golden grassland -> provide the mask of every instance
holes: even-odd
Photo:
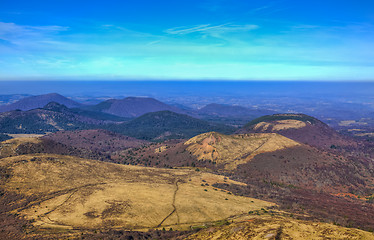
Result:
[[[36,138],[41,137],[46,135],[44,134],[6,134],[12,137],[13,138]]]
[[[258,215],[247,216],[233,220],[233,224],[218,226],[213,226],[203,229],[195,234],[189,236],[187,239],[202,240],[241,240],[252,239],[256,240],[269,239],[321,239],[360,239],[365,240],[374,239],[374,234],[369,232],[364,231],[357,229],[340,227],[332,224],[318,222],[299,220],[286,216],[277,215],[277,216],[262,213]]]
[[[273,203],[234,195],[211,186],[216,183],[242,184],[218,175],[185,169],[161,169],[113,164],[67,156],[46,154],[34,154],[5,158],[0,160],[0,167],[11,171],[10,178],[2,185],[5,190],[36,199],[14,212],[20,214],[33,221],[38,228],[61,229],[93,229],[118,228],[132,230],[146,230],[152,228],[172,227],[174,229],[188,229],[197,224],[217,221],[258,209],[274,206]]]
[[[9,156],[18,155],[17,150],[17,149],[21,144],[28,143],[34,143],[36,144],[41,142],[40,139],[31,137],[18,137],[20,138],[15,138],[4,141],[0,143],[0,157]]]
[[[289,119],[290,120],[280,120],[273,122],[270,123],[266,122],[261,122],[257,124],[254,126],[254,130],[256,130],[260,129],[264,131],[271,129],[275,131],[278,131],[288,129],[297,129],[302,128],[306,126],[306,123],[302,121]]]
[[[214,132],[209,132],[196,136],[185,142],[185,145],[188,145],[187,150],[197,157],[198,160],[209,160],[217,163],[218,164],[224,164],[226,170],[233,170],[239,165],[247,162],[257,155],[266,152],[270,152],[300,145],[299,143],[290,139],[275,133],[257,133],[249,134],[227,135]]]

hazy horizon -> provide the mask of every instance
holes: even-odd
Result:
[[[293,96],[298,95],[303,96],[306,92],[312,95],[317,94],[322,96],[326,94],[346,95],[359,94],[371,96],[374,89],[374,82],[368,81],[362,81],[358,82],[354,81],[255,81],[200,81],[196,80],[192,81],[153,80],[133,81],[110,81],[106,80],[84,81],[60,81],[0,81],[0,94],[29,94],[34,95],[50,93],[54,92],[70,96],[79,95],[90,95],[94,96],[107,95],[118,95],[122,94],[127,95],[131,94],[140,95],[145,95],[154,93],[167,95],[188,95],[192,94],[197,95],[218,95],[224,93],[228,95],[246,95],[250,94],[261,95],[268,94],[268,97],[280,95],[288,95]]]

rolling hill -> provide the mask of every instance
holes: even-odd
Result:
[[[91,111],[79,108],[68,108],[64,105],[55,102],[51,102],[44,106],[43,109],[61,113],[74,114],[79,116],[93,119],[101,121],[113,122],[119,122],[128,121],[129,119],[113,115],[107,113]]]
[[[248,183],[247,187],[234,187],[228,184],[223,184],[216,185],[241,195],[261,198],[276,202],[282,209],[296,213],[306,213],[313,218],[326,221],[336,222],[344,226],[352,226],[370,229],[374,227],[374,221],[368,220],[374,213],[370,203],[374,193],[374,166],[372,160],[366,158],[346,156],[337,152],[316,148],[293,140],[276,133],[259,133],[227,135],[212,132],[199,135],[184,142],[167,142],[155,144],[138,150],[131,150],[118,159],[129,165],[130,164],[171,168],[176,167],[185,167],[204,170],[224,175],[241,182]]]
[[[186,150],[190,152],[200,161],[211,161],[218,165],[224,165],[224,168],[230,170],[236,169],[238,165],[251,161],[252,158],[259,154],[267,152],[271,152],[300,145],[299,143],[277,134],[253,134],[231,135],[225,135],[214,132],[210,132],[199,135],[188,140],[184,144],[188,146]]]
[[[57,142],[50,139],[42,138],[33,138],[29,137],[25,138],[20,138],[19,137],[0,142],[0,158],[3,158],[28,154],[36,154],[40,153],[65,155],[97,160],[104,161],[111,161],[111,157],[110,152],[100,151],[93,149],[83,148],[72,145],[66,145],[60,142]]]
[[[365,194],[365,189],[374,191],[374,187],[370,187],[374,182],[374,173],[372,163],[366,159],[354,159],[345,157],[336,153],[326,152],[304,144],[300,143],[276,133],[261,133],[226,135],[214,132],[210,132],[201,134],[181,143],[161,143],[130,152],[135,156],[130,159],[138,159],[138,163],[146,163],[151,166],[165,165],[177,167],[186,166],[206,167],[221,172],[230,173],[247,182],[261,179],[270,182],[275,182],[286,185],[292,185],[305,188],[336,193],[347,190],[347,188]]]
[[[303,114],[277,114],[273,115],[268,115],[253,120],[246,124],[238,133],[277,133],[294,140],[303,143],[316,147],[326,149],[350,146],[357,146],[356,142],[349,138],[341,135],[324,123],[317,119]]]
[[[131,118],[138,117],[144,114],[152,112],[165,111],[170,111],[178,113],[183,113],[183,111],[173,106],[168,105],[157,100],[152,98],[132,97],[128,97],[120,100],[116,99],[112,99],[105,101],[93,106],[87,107],[88,110],[95,111],[103,112],[122,117]]]
[[[61,130],[69,130],[84,129],[97,128],[115,119],[119,120],[119,117],[118,117],[103,113],[94,113],[80,110],[70,109],[63,105],[54,102],[50,102],[43,108],[39,108],[26,111],[21,111],[17,110],[8,112],[0,113],[0,128],[2,133],[11,133],[20,134],[24,133],[29,134],[43,134],[47,132],[53,132]]]
[[[0,113],[0,126],[2,133],[23,134],[43,134],[49,132],[90,129],[103,129],[118,133],[127,136],[144,140],[148,140],[159,141],[167,139],[186,139],[201,133],[211,131],[217,131],[225,133],[233,133],[237,128],[227,126],[222,124],[211,123],[182,114],[166,111],[148,113],[132,120],[127,119],[105,113],[79,109],[70,109],[63,105],[53,102],[51,102],[43,108],[34,109],[27,111],[13,111]]]
[[[147,140],[152,140],[179,139],[186,139],[201,133],[212,131],[218,131],[224,133],[230,133],[236,130],[235,128],[220,124],[216,124],[194,118],[186,115],[168,111],[162,111],[158,112],[154,112],[145,114],[131,121],[120,124],[113,124],[107,128],[110,130],[127,136]]]
[[[4,112],[16,110],[20,110],[25,111],[38,108],[41,108],[51,102],[55,102],[66,106],[69,108],[75,108],[80,107],[83,105],[81,104],[56,93],[51,93],[49,94],[41,95],[29,97],[24,98],[14,103],[0,106],[0,112]]]
[[[49,234],[57,233],[60,238],[75,232],[91,232],[108,229],[136,230],[161,229],[165,227],[182,230],[203,224],[214,224],[231,217],[274,206],[272,203],[245,197],[237,196],[210,186],[202,186],[201,183],[208,183],[212,186],[216,183],[224,183],[241,184],[218,175],[193,171],[188,169],[172,170],[129,166],[107,163],[67,156],[48,154],[34,154],[3,158],[0,162],[0,171],[1,175],[0,184],[2,195],[1,213],[13,213],[33,222],[30,228],[34,233]]]
[[[0,185],[3,197],[0,211],[5,214],[3,224],[14,221],[25,226],[20,230],[51,237],[57,233],[66,238],[83,235],[90,239],[105,239],[120,235],[157,238],[187,234],[192,239],[206,239],[217,236],[236,239],[252,236],[273,238],[278,235],[283,238],[299,236],[317,238],[323,233],[334,238],[353,236],[370,238],[373,234],[359,230],[343,228],[338,225],[368,229],[374,228],[373,209],[369,199],[374,192],[374,174],[372,162],[358,158],[352,159],[300,143],[275,133],[258,133],[227,135],[214,132],[204,133],[185,141],[165,141],[121,151],[121,140],[134,140],[102,130],[86,130],[70,132],[59,132],[52,135],[52,139],[11,139],[1,144]],[[89,149],[95,149],[99,152],[119,150],[118,162],[135,165],[152,166],[159,168],[121,165],[77,158],[82,148],[87,150],[84,154],[90,153]],[[161,231],[162,227],[185,231],[203,229],[196,233],[186,232]],[[266,202],[258,202],[254,198],[259,198],[268,202],[276,202],[277,207]],[[51,140],[55,138],[64,141],[67,145]],[[58,151],[66,152],[69,156],[57,155]],[[95,143],[95,138],[105,146]],[[18,215],[31,222],[24,222]],[[107,145],[113,145],[113,149],[107,149]],[[73,140],[68,147],[69,137]],[[138,232],[154,229],[150,232]]]

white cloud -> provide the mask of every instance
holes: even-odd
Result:
[[[356,74],[362,79],[373,72],[368,70],[374,65],[373,56],[373,43],[360,36],[347,38],[344,31],[326,29],[320,26],[295,24],[289,27],[291,31],[280,34],[251,34],[260,26],[228,23],[219,25],[205,24],[188,27],[179,27],[166,30],[166,34],[159,36],[148,33],[139,32],[119,26],[109,24],[105,25],[94,25],[90,30],[95,27],[103,28],[98,32],[80,32],[70,31],[66,34],[59,34],[70,28],[58,26],[27,26],[0,22],[0,73],[1,77],[21,75],[40,76],[36,74],[48,76],[111,76],[115,74],[119,76],[136,76],[168,78],[220,78],[234,78],[239,79],[254,78],[258,79],[279,77],[288,78],[296,78],[304,76],[315,77],[332,76],[334,72],[341,77],[343,72],[348,78]],[[194,35],[202,37],[209,36],[215,39],[207,38],[203,41]],[[222,44],[217,38],[227,40],[228,44]]]
[[[216,25],[206,24],[199,25],[190,27],[179,27],[167,29],[165,32],[169,34],[178,35],[182,35],[194,33],[212,34],[221,33],[233,32],[248,31],[254,30],[259,28],[259,26],[257,25],[252,24],[242,25],[236,25],[227,23],[227,24]]]
[[[67,31],[69,29],[68,27],[52,25],[50,26],[36,26],[20,25],[13,23],[0,22],[0,39],[2,39],[13,43],[23,39],[43,39],[50,35],[53,35],[63,31]]]

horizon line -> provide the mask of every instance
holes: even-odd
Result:
[[[283,79],[279,80],[273,79],[208,79],[201,79],[0,79],[0,83],[9,82],[91,82],[150,82],[208,82],[352,82],[357,83],[361,82],[364,83],[374,82],[374,78],[372,79],[334,79],[330,80],[326,79]]]

